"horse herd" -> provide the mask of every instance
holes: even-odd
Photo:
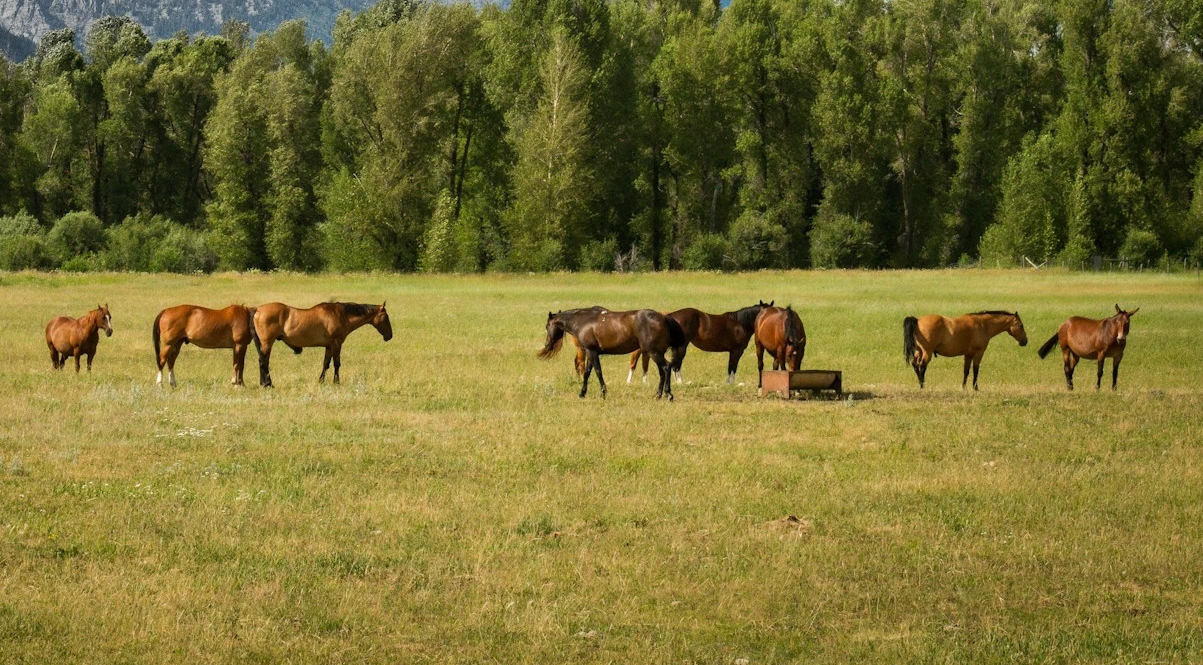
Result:
[[[680,382],[681,367],[688,347],[729,354],[727,383],[733,382],[739,361],[751,340],[755,341],[759,376],[763,375],[765,351],[771,354],[774,369],[800,370],[807,340],[803,323],[795,309],[762,302],[723,314],[710,314],[691,307],[666,313],[651,309],[615,311],[600,306],[548,312],[545,344],[537,357],[550,358],[559,351],[567,335],[577,348],[575,366],[583,379],[579,396],[586,396],[590,376],[595,370],[603,399],[607,393],[599,357],[608,354],[630,354],[628,383],[641,357],[646,377],[649,359],[658,366],[657,397],[672,400],[672,375]],[[183,304],[162,310],[154,319],[152,334],[160,385],[166,367],[170,386],[177,386],[173,367],[183,345],[233,349],[234,373],[232,384],[242,386],[245,355],[252,344],[259,354],[261,386],[271,387],[270,354],[277,340],[298,354],[306,347],[326,348],[320,382],[333,362],[335,383],[339,382],[342,344],[351,332],[370,323],[387,342],[393,335],[386,305],[329,302],[303,309],[275,302],[253,307],[234,304],[221,310]],[[974,390],[978,389],[979,366],[990,340],[1005,331],[1025,347],[1028,337],[1018,312],[984,311],[953,317],[931,314],[919,317],[907,316],[903,322],[903,352],[923,389],[927,367],[935,356],[964,356],[963,390],[972,368]],[[1101,319],[1070,316],[1037,352],[1043,360],[1055,345],[1060,345],[1067,388],[1073,390],[1073,373],[1080,359],[1098,361],[1096,389],[1100,389],[1106,360],[1112,358],[1112,387],[1115,391],[1131,318],[1140,308],[1127,312],[1115,304],[1115,315]],[[90,372],[101,330],[112,336],[111,317],[107,303],[79,318],[57,317],[46,325],[45,336],[54,369],[61,369],[72,356],[78,373],[84,355]]]
[[[270,356],[274,342],[279,341],[298,354],[306,347],[324,347],[325,356],[319,381],[323,381],[332,362],[334,367],[334,382],[338,384],[343,342],[350,333],[367,324],[374,326],[387,342],[393,335],[386,305],[328,302],[304,309],[276,302],[254,307],[233,304],[221,310],[185,304],[164,309],[155,317],[151,332],[158,370],[157,383],[161,385],[165,367],[171,387],[177,386],[173,367],[184,344],[191,344],[205,349],[226,348],[233,350],[233,385],[242,385],[245,354],[252,344],[259,354],[261,386],[271,387]],[[68,356],[74,356],[77,373],[80,367],[80,355],[86,356],[89,372],[96,351],[100,329],[112,336],[111,316],[107,303],[77,319],[59,317],[49,322],[46,328],[46,340],[54,367],[61,370]]]

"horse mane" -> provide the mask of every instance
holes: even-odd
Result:
[[[788,305],[785,309],[786,315],[784,327],[785,331],[785,336],[787,340],[800,340],[802,336],[800,328],[800,317],[795,318],[795,313],[792,309],[792,305]]]
[[[742,308],[736,311],[728,313],[734,320],[742,326],[749,329],[753,327],[757,316],[763,307],[761,304],[758,304]]]
[[[373,316],[379,307],[372,304],[346,303],[337,302],[333,304],[341,310],[344,315],[349,316]]]
[[[980,311],[971,313],[970,316],[985,316],[989,315],[1006,316],[1017,316],[1017,312],[1011,312],[1000,310],[988,310],[986,311]]]

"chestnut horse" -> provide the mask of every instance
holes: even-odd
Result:
[[[754,328],[754,338],[756,342],[758,369],[758,387],[762,387],[763,362],[764,351],[768,350],[773,358],[773,370],[781,370],[787,368],[791,371],[798,371],[804,356],[807,341],[804,327],[799,315],[789,306],[782,308],[769,305],[761,308],[755,319]]]
[[[108,305],[104,304],[77,319],[61,316],[51,320],[45,328],[45,337],[54,369],[63,368],[69,355],[74,357],[76,373],[80,371],[80,355],[86,355],[87,370],[90,371],[99,340],[99,330],[103,328],[107,336],[112,336],[111,318]]]
[[[1098,361],[1096,390],[1100,390],[1106,358],[1112,358],[1112,390],[1116,390],[1119,366],[1123,356],[1129,331],[1130,319],[1140,308],[1129,312],[1123,310],[1116,304],[1116,315],[1100,320],[1074,316],[1063,322],[1057,332],[1037,351],[1041,359],[1046,357],[1054,345],[1059,343],[1062,352],[1067,388],[1073,390],[1073,373],[1080,358]]]
[[[927,366],[935,356],[964,356],[964,373],[962,389],[966,386],[971,366],[973,373],[973,388],[978,391],[978,374],[983,355],[991,339],[1006,330],[1022,346],[1026,346],[1028,341],[1022,320],[1017,312],[993,311],[983,311],[952,318],[934,314],[917,317],[906,317],[903,324],[904,338],[904,357],[914,368],[921,390],[924,386]]]
[[[566,334],[574,337],[587,354],[580,397],[585,397],[591,371],[596,370],[603,399],[607,392],[599,358],[603,354],[627,354],[638,348],[649,355],[659,368],[660,376],[657,392],[657,399],[667,394],[669,401],[673,400],[669,362],[664,357],[667,349],[681,347],[686,343],[684,333],[675,321],[652,309],[616,312],[595,307],[587,309],[577,309],[548,314],[545,346],[537,356],[546,359],[554,356],[560,349]]]
[[[252,315],[255,309],[240,305],[232,305],[219,310],[184,304],[162,310],[156,317],[152,329],[152,336],[158,369],[157,384],[162,385],[164,365],[167,367],[170,386],[175,387],[174,363],[183,345],[191,343],[198,347],[207,349],[226,348],[233,349],[233,377],[231,383],[236,386],[243,386],[243,373],[245,354],[253,339]]]
[[[344,342],[350,333],[367,324],[376,328],[386,342],[392,338],[392,329],[386,305],[331,302],[321,303],[307,309],[300,309],[276,302],[262,305],[256,308],[253,319],[260,361],[260,384],[265,387],[271,387],[270,356],[273,344],[279,340],[299,355],[304,347],[325,347],[325,355],[319,381],[324,381],[332,360],[334,368],[333,382],[340,383],[341,350]]]
[[[756,318],[762,308],[774,305],[761,302],[757,304],[721,314],[710,314],[694,308],[683,308],[667,314],[681,326],[689,343],[702,351],[729,354],[728,362],[727,383],[733,384],[740,359],[753,336]],[[638,360],[643,359],[643,379],[646,383],[648,357],[638,350],[631,354],[627,383],[632,381]],[[672,369],[678,383],[682,382],[681,367],[688,346],[674,350]]]

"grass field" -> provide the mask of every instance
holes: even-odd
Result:
[[[1197,341],[1203,321],[1203,281],[1196,275],[951,271],[508,276],[92,275],[0,273],[0,663],[383,663],[1202,662],[1203,656],[1203,368]],[[579,399],[570,353],[539,361],[547,311],[578,306],[734,309],[763,299],[796,306],[810,339],[804,369],[841,369],[850,399],[757,398],[754,348],[742,360],[736,385],[725,384],[726,356],[690,351],[674,403],[654,400],[654,383],[626,385],[625,359],[604,358],[610,396]],[[395,337],[386,344],[370,326],[351,335],[343,351],[342,385],[318,384],[321,350],[274,354],[272,391],[258,388],[254,351],[249,357],[246,389],[230,387],[230,352],[185,347],[177,365],[178,389],[157,389],[149,329],[156,312],[169,305],[285,302],[304,307],[328,299],[389,304]],[[1002,334],[985,355],[978,392],[960,390],[961,359],[935,359],[922,392],[901,354],[901,321],[905,315],[1018,308],[1031,339],[1024,349]],[[1068,394],[1057,354],[1041,362],[1034,351],[1068,315],[1108,316],[1116,303],[1137,313],[1116,393],[1094,391],[1094,364],[1084,361]],[[52,370],[41,329],[56,314],[78,315],[107,301],[115,334],[102,339],[91,375]]]

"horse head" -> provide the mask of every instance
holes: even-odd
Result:
[[[785,330],[786,357],[790,371],[798,371],[804,358],[806,343],[806,334],[801,318],[788,305],[786,309]]]
[[[565,332],[564,324],[558,313],[553,313],[549,311],[546,327],[546,339],[544,348],[536,355],[542,359],[547,359],[555,356],[559,351],[562,345]]]
[[[111,336],[113,331],[111,325],[111,316],[107,303],[103,305],[99,305],[96,311],[98,327],[103,329],[107,336]]]
[[[1028,341],[1024,325],[1018,313],[1016,311],[1008,328],[1008,332],[1012,337],[1016,339],[1021,347],[1027,345]]]
[[[372,318],[371,323],[380,333],[386,342],[392,339],[393,333],[391,325],[391,321],[387,312],[386,306],[386,302],[382,302],[375,313]]]
[[[1112,317],[1116,324],[1117,333],[1116,340],[1123,343],[1129,333],[1130,323],[1130,318],[1140,309],[1139,307],[1129,312],[1122,310],[1118,304],[1115,304],[1116,312],[1116,316]]]

